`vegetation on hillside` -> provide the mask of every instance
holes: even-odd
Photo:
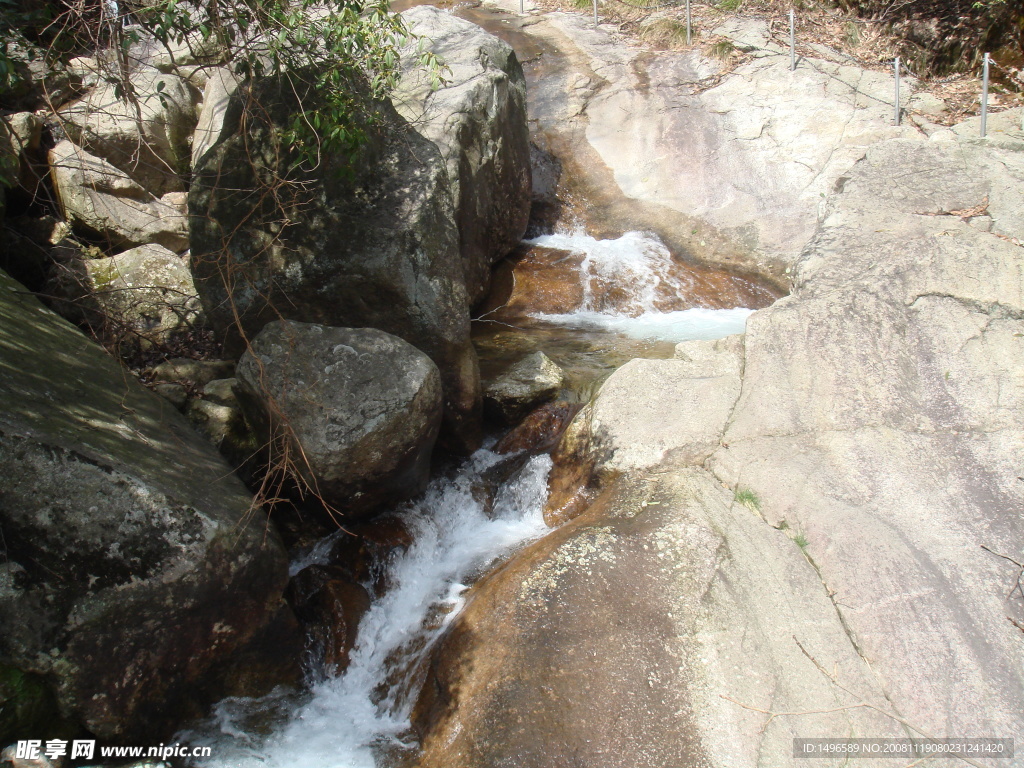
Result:
[[[177,57],[227,64],[241,77],[298,77],[300,72],[315,79],[304,88],[316,98],[305,101],[293,118],[287,137],[303,163],[317,165],[322,152],[352,152],[364,142],[373,123],[372,103],[390,94],[399,75],[399,50],[411,37],[400,16],[389,12],[389,0],[210,0],[201,4],[176,0],[0,0],[0,101],[16,99],[44,71],[58,70],[71,56],[98,54],[104,66],[103,76],[115,84],[120,98],[134,99],[128,75],[137,58],[156,44]],[[441,69],[432,53],[421,49],[420,61],[436,75]]]

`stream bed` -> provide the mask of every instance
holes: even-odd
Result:
[[[413,543],[393,550],[365,585],[373,602],[361,621],[348,667],[338,675],[315,663],[308,671],[310,686],[304,693],[280,692],[261,699],[228,699],[218,704],[211,718],[196,729],[177,735],[181,742],[211,747],[212,757],[196,764],[202,768],[285,768],[389,768],[413,764],[419,746],[410,722],[432,649],[459,611],[473,582],[547,530],[543,517],[551,459],[545,454],[523,461],[483,449],[455,468],[434,478],[424,496],[397,509]],[[602,190],[600,203],[591,207],[587,180],[570,157],[560,156],[564,171],[557,191],[567,202],[558,221],[537,231],[496,270],[492,294],[478,309],[472,332],[485,382],[531,351],[541,350],[565,370],[568,381],[562,399],[585,401],[614,369],[635,357],[669,358],[680,340],[717,338],[743,332],[748,314],[778,298],[778,290],[727,271],[711,269],[682,253],[671,236],[648,228],[649,220],[631,218],[636,201],[615,201],[615,191]],[[462,5],[457,12],[511,42],[524,62],[529,88],[559,65],[556,54],[493,11]],[[292,575],[313,564],[323,563],[332,541],[305,551],[292,563]],[[569,145],[558,140],[557,128],[534,120],[531,129],[548,147]],[[498,486],[487,486],[496,474],[505,478]]]

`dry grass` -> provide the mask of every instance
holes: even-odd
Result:
[[[796,0],[797,22],[797,48],[800,55],[831,59],[872,70],[891,70],[893,60],[905,43],[879,24],[856,17],[834,8],[823,8],[812,0]],[[767,20],[771,39],[782,47],[789,44],[789,2],[778,0],[719,0],[715,2],[697,2],[691,2],[692,30],[691,47],[701,46],[702,54],[726,61],[726,69],[731,69],[749,58],[723,37],[711,35],[710,31],[730,17],[737,16]],[[651,49],[681,51],[687,49],[684,4],[680,1],[669,5],[660,0],[600,0],[599,10],[602,24],[617,24],[619,32],[640,45]],[[944,114],[927,118],[934,123],[951,125],[979,112],[980,81],[976,75],[961,74],[938,78],[920,77],[918,90],[930,93],[947,103],[949,109]],[[1024,75],[1018,70],[993,68],[990,98],[990,112],[1024,104]],[[542,9],[572,11],[581,8],[590,13],[593,0],[539,0]],[[916,64],[912,57],[907,64],[911,74],[915,74]]]

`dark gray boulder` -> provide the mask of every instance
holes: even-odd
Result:
[[[261,520],[250,496],[215,451],[170,404],[142,387],[103,351],[0,272],[0,540],[4,564],[0,572],[0,665],[45,683],[61,714],[105,740],[138,741],[166,736],[185,718],[202,714],[210,702],[225,695],[259,693],[280,682],[295,679],[297,654],[301,647],[293,615],[281,599],[287,579],[286,556],[275,532]]]
[[[480,401],[477,358],[469,339],[469,308],[446,166],[436,146],[416,132],[387,104],[378,105],[378,123],[357,158],[325,157],[314,171],[289,170],[294,159],[282,147],[281,134],[299,98],[312,98],[298,86],[267,80],[237,90],[224,113],[223,139],[197,160],[189,198],[193,275],[210,320],[229,347],[238,351],[270,321],[284,319],[342,327],[375,327],[404,339],[430,356],[440,369],[444,390],[446,439],[453,447],[467,450],[478,444]],[[262,107],[241,115],[247,99]]]
[[[240,360],[237,371],[237,391],[251,423],[275,451],[272,462],[288,455],[304,483],[332,507],[353,515],[366,513],[420,492],[426,486],[431,452],[437,437],[442,411],[441,379],[435,364],[424,354],[399,338],[375,329],[334,328],[290,321],[277,321],[267,325]]]

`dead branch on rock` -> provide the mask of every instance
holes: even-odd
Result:
[[[947,215],[960,217],[961,220],[965,222],[972,218],[988,214],[989,201],[989,197],[986,195],[981,202],[974,206],[964,209],[933,212],[915,212],[916,215],[937,216],[943,216]]]

